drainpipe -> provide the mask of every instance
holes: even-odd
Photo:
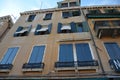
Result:
[[[88,27],[91,37],[91,38],[93,42],[94,47],[95,45],[95,50],[97,54],[99,61],[100,66],[102,71],[102,75],[105,76],[106,74],[104,70],[100,56],[98,51],[97,48],[94,38],[93,34],[92,36],[92,32],[90,28],[91,27]],[[83,11],[82,9],[82,14],[83,14],[86,21],[88,20],[86,17],[86,16]],[[87,21],[87,23],[88,23],[88,22]]]

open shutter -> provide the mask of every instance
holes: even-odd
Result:
[[[28,28],[27,35],[28,35],[32,28],[32,26],[31,24]]]
[[[60,33],[61,33],[62,23],[58,23],[58,27],[57,32]]]
[[[71,29],[72,32],[76,32],[76,23],[72,22],[70,23]]]
[[[83,28],[83,32],[88,32],[89,30],[88,31],[89,26],[88,26],[87,22],[82,22]]]
[[[38,24],[34,33],[35,35],[39,35],[40,34],[36,31],[40,29],[41,29],[42,26],[39,24]]]
[[[23,28],[22,26],[19,26],[16,31],[17,32],[21,31]],[[19,34],[16,33],[14,33],[14,37],[15,37]]]
[[[48,33],[50,34],[51,33],[52,23],[48,25]]]

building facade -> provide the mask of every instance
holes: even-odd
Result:
[[[82,79],[84,80],[90,78],[88,79],[95,80],[119,80],[120,75],[119,71],[120,67],[119,57],[120,47],[120,36],[119,38],[120,30],[119,31],[120,23],[120,16],[119,12],[120,10],[120,6],[88,7],[81,7],[79,6],[80,2],[79,0],[67,0],[59,2],[58,3],[58,8],[45,9],[41,10],[28,11],[20,13],[20,17],[16,22],[0,44],[0,52],[1,50],[0,57],[0,78],[10,79]],[[113,13],[109,12],[105,12],[105,10],[113,10],[114,8],[117,12],[112,11]]]
[[[4,37],[13,25],[13,22],[11,16],[7,15],[9,16],[6,16],[0,17],[0,43]]]

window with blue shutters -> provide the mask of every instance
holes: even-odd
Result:
[[[108,53],[110,58],[113,59],[120,59],[120,48],[117,43],[116,43],[112,42],[114,43],[104,43],[106,49]]]
[[[98,66],[98,62],[97,61],[93,59],[92,52],[91,54],[90,48],[88,43],[77,43],[75,44],[60,44],[59,51],[59,57],[58,62],[55,63],[55,67],[57,68],[61,67],[60,68],[64,67],[62,68],[67,67],[76,67],[74,66],[78,67],[91,66]]]
[[[68,24],[66,24],[58,23],[58,28],[57,32],[60,33],[75,33],[84,32],[88,32],[88,27],[89,29],[87,22],[83,22],[79,23],[72,22]]]
[[[51,20],[52,16],[52,13],[48,13],[44,16],[46,17],[42,20]]]
[[[43,58],[45,51],[45,46],[44,45],[42,46],[34,46],[30,57],[28,63],[26,63],[23,65],[23,69],[34,69],[39,68],[41,68],[39,69],[44,68]]]
[[[28,20],[28,22],[32,22],[34,19],[36,15],[29,15],[27,22]]]
[[[11,47],[13,48],[8,48],[7,52],[5,54],[0,62],[0,70],[3,69],[12,69],[13,64],[12,66],[12,64],[18,51],[19,47]]]
[[[24,36],[28,36],[29,32],[31,31],[32,25],[31,25],[27,27],[25,27],[19,26],[13,36],[16,37]]]
[[[41,35],[50,34],[51,32],[52,27],[52,23],[48,24],[50,25],[42,25],[38,24],[35,30],[34,34],[37,35]]]

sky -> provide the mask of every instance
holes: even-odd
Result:
[[[63,0],[0,0],[0,17],[3,16],[7,15],[11,15],[11,16],[15,22],[17,18],[18,20],[18,16],[19,17],[21,12],[33,10],[44,9],[57,7],[57,2],[58,2]],[[81,6],[85,6],[98,5],[120,5],[120,0],[81,0]]]

